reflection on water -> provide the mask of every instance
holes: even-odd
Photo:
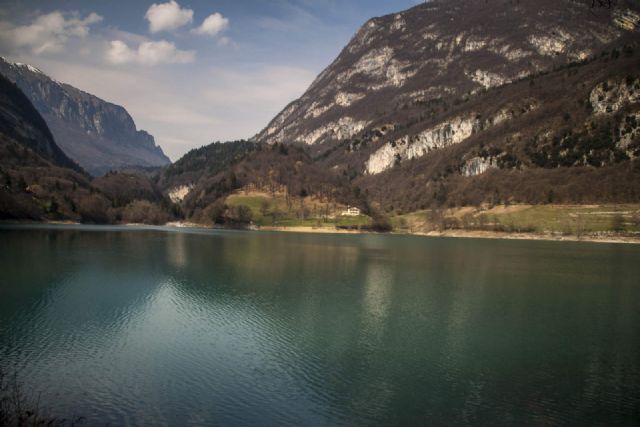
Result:
[[[490,424],[495,425],[620,424],[637,422],[640,408],[640,267],[640,247],[619,245],[432,239],[392,236],[357,236],[80,227],[4,228],[0,230],[0,368],[14,373],[58,415],[82,414],[95,423],[164,425],[205,424],[275,425],[290,424]]]

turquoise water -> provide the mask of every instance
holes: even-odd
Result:
[[[374,235],[328,235],[64,226],[57,227],[0,227],[0,369],[15,373],[26,389],[57,416],[83,415],[89,424],[136,425],[639,425],[640,411],[640,246],[630,245],[430,238]]]

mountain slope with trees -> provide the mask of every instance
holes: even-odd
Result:
[[[0,75],[0,220],[19,221],[68,221],[92,223],[139,222],[161,224],[175,218],[176,213],[171,203],[149,177],[142,174],[110,173],[100,178],[92,178],[64,154],[55,141],[44,120],[28,99],[15,84]]]
[[[335,197],[375,215],[394,216],[425,209],[519,203],[631,203],[640,201],[640,59],[638,49],[638,5],[622,0],[613,9],[591,9],[590,3],[567,0],[541,2],[434,0],[400,13],[372,19],[361,28],[335,61],[321,73],[304,95],[284,109],[254,140],[274,148],[259,148],[224,170],[218,168],[192,179],[183,171],[185,215],[200,218],[201,213],[244,185],[267,189],[281,185],[294,197],[304,188],[304,193]]]

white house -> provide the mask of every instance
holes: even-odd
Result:
[[[361,215],[361,211],[359,208],[355,207],[348,206],[346,210],[342,211],[341,214],[343,216],[357,216]]]

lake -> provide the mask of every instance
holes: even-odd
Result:
[[[0,227],[0,369],[16,374],[20,383],[56,416],[84,415],[89,425],[409,425],[637,425],[640,419],[640,245],[440,238],[385,235],[331,235],[120,227],[55,226]]]

